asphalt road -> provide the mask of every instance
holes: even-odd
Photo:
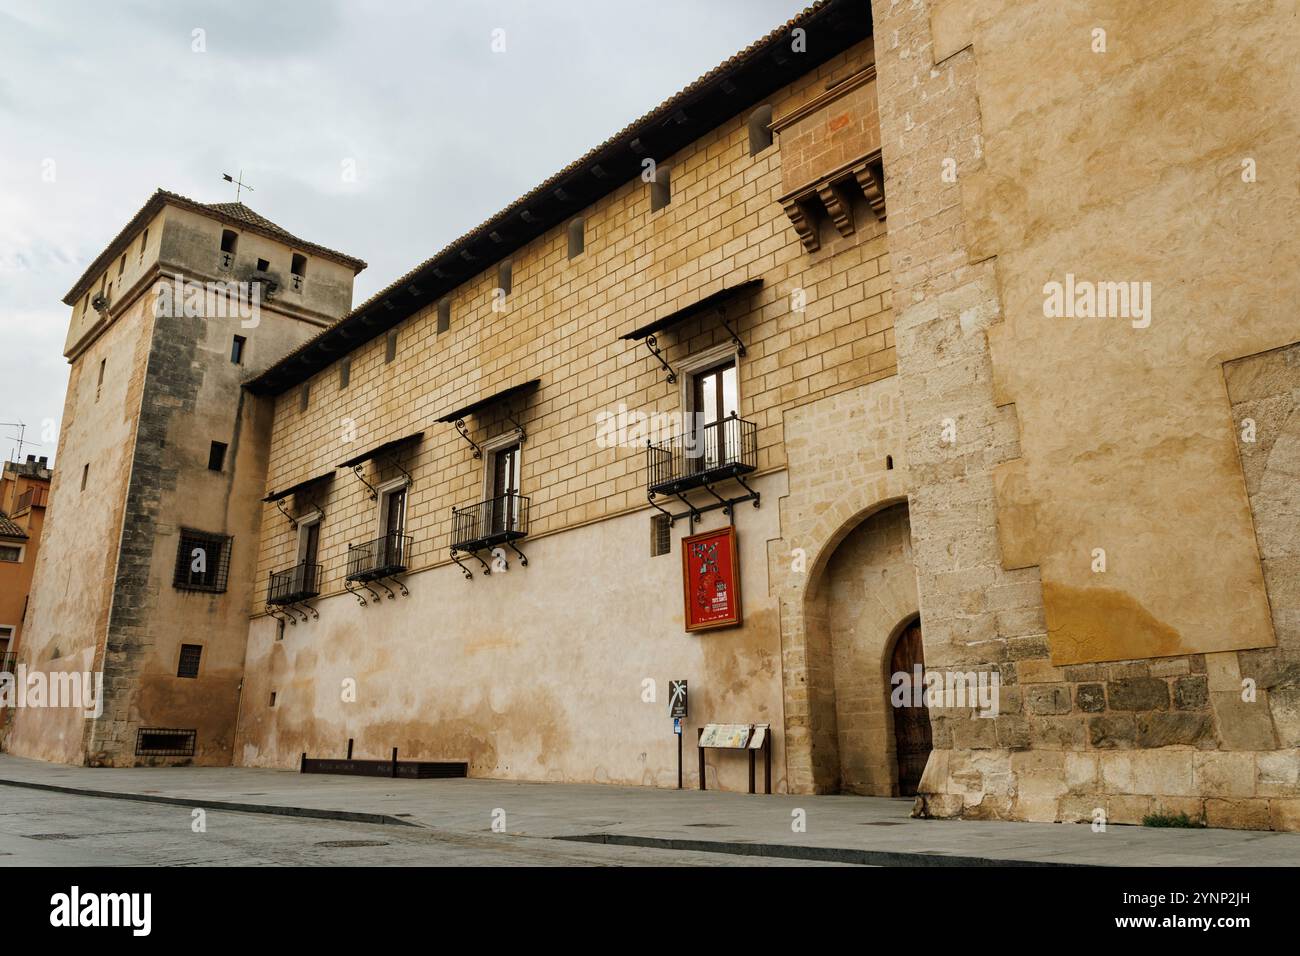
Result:
[[[194,811],[181,807],[0,787],[0,867],[11,866],[528,866],[809,866],[822,864],[733,855],[579,843],[491,832],[469,833],[218,811],[203,811],[203,830],[196,833]]]

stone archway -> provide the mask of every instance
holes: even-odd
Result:
[[[837,541],[815,568],[803,601],[807,664],[807,690],[813,729],[813,757],[817,790],[888,796],[898,794],[898,769],[895,757],[894,722],[889,706],[891,653],[904,626],[918,620],[918,595],[906,501],[884,504],[835,535]]]

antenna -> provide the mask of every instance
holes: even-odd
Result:
[[[247,188],[250,192],[255,190],[249,185],[242,182],[242,168],[236,178],[227,173],[222,173],[222,180],[236,185],[236,200],[239,201],[241,190]]]
[[[33,447],[43,447],[40,443],[30,442],[25,442],[24,436],[26,427],[24,423],[20,422],[14,422],[8,423],[0,422],[0,427],[12,427],[18,429],[18,433],[14,435],[5,436],[16,443],[17,449],[15,461],[21,463],[22,459],[22,454],[24,445],[29,445]]]

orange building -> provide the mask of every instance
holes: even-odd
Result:
[[[46,458],[29,455],[25,462],[5,462],[0,477],[0,665],[0,670],[12,670],[10,664],[17,649],[26,612],[28,596],[39,547],[52,474]]]

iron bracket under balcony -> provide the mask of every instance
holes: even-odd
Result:
[[[661,444],[647,443],[647,498],[650,504],[669,519],[670,523],[686,517],[694,524],[707,512],[721,508],[725,515],[732,516],[737,505],[751,500],[755,509],[760,506],[761,494],[747,484],[744,477],[757,469],[757,427],[755,423],[740,419],[733,413],[730,417],[705,425],[694,436],[695,442],[687,442],[683,436],[675,436]],[[716,486],[729,481],[739,484],[745,494],[721,495]],[[707,492],[714,499],[703,504],[694,504],[686,493],[697,489]],[[657,498],[675,498],[684,505],[684,510],[674,513],[657,502]]]
[[[374,589],[378,588],[387,593],[390,600],[397,596],[389,584],[395,586],[403,596],[409,596],[409,590],[397,576],[408,571],[412,539],[410,535],[392,531],[377,538],[358,545],[349,545],[346,576],[344,586],[358,601],[361,606],[367,606],[367,602],[360,592],[365,589],[376,603],[382,601],[382,595]]]
[[[493,569],[479,553],[485,551],[494,552],[494,560],[501,563],[501,570],[508,570],[509,565],[503,553],[495,553],[503,545],[515,552],[523,566],[528,566],[528,559],[515,543],[528,535],[530,498],[513,493],[499,496],[465,507],[452,507],[453,524],[450,557],[461,569],[467,580],[473,580],[473,573],[460,559],[460,555],[470,556],[479,561],[485,575],[490,575]]]

